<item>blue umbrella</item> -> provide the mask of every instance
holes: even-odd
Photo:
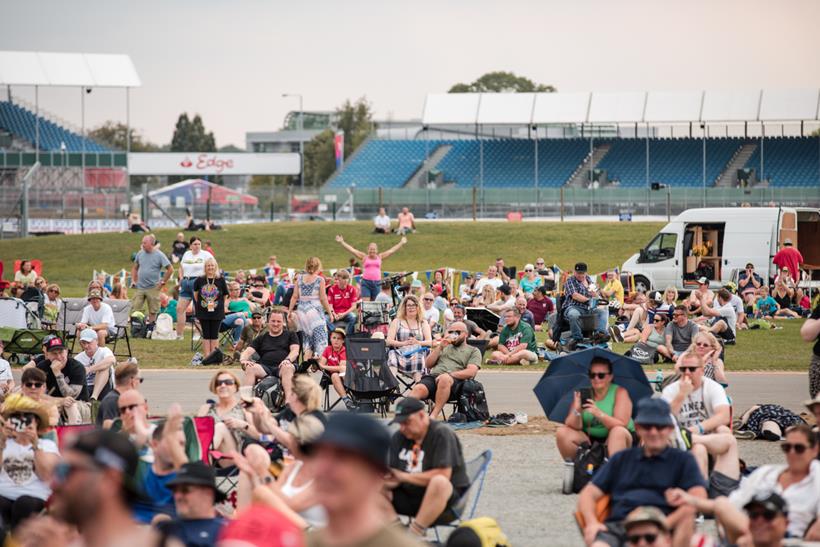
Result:
[[[591,361],[594,357],[604,357],[611,362],[614,375],[613,382],[627,390],[633,403],[633,417],[637,409],[637,402],[644,397],[651,397],[653,392],[642,366],[636,360],[599,347],[595,347],[561,356],[552,361],[533,390],[548,418],[553,421],[561,422],[565,420],[571,406],[575,391],[583,387],[591,387],[588,375]]]

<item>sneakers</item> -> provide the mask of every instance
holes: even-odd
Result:
[[[346,396],[342,398],[342,400],[347,410],[351,412],[355,411],[358,408],[356,404],[350,397],[346,395]]]
[[[562,483],[562,494],[568,495],[573,493],[574,471],[574,461],[565,461],[563,466]]]
[[[616,341],[622,344],[624,340],[623,335],[620,329],[616,326],[613,326],[609,328],[609,332],[612,338]]]
[[[595,332],[592,337],[592,343],[597,345],[598,344],[602,344],[607,343],[610,339],[610,335],[604,332]]]
[[[192,358],[191,361],[190,365],[195,367],[199,366],[202,366],[202,362],[203,358],[202,354],[200,352],[196,352]]]
[[[577,339],[572,338],[565,344],[561,344],[559,347],[562,351],[571,352],[575,351],[577,347],[579,342]]]
[[[224,353],[218,348],[217,348],[200,361],[202,365],[217,365],[221,364],[224,359]]]
[[[535,361],[531,361],[525,358],[523,358],[518,362],[523,366],[527,366],[531,365],[535,363]]]
[[[195,342],[201,339],[199,332],[195,331],[192,336],[193,341]]]

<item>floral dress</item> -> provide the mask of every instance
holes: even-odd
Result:
[[[296,308],[296,319],[303,338],[303,350],[311,349],[314,355],[321,355],[328,344],[328,335],[324,312],[319,295],[321,284],[321,278],[317,275],[312,283],[305,283],[305,275],[300,275],[297,280],[299,288],[299,298]]]
[[[388,356],[388,363],[402,373],[409,376],[418,373],[422,373],[426,370],[425,363],[427,353],[424,348],[418,344],[391,349]],[[396,336],[397,341],[405,341],[411,338],[412,333],[416,340],[423,341],[423,333],[420,322],[416,328],[411,329],[408,323],[399,320]]]

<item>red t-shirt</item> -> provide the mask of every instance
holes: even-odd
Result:
[[[801,253],[796,249],[794,247],[786,246],[775,255],[772,262],[781,269],[785,267],[789,268],[789,273],[795,282],[799,282],[799,265],[804,261]]]
[[[327,296],[332,309],[337,313],[344,312],[350,309],[354,303],[359,299],[359,294],[357,289],[353,285],[349,285],[343,290],[334,284],[327,289]]]
[[[549,314],[554,311],[554,306],[550,298],[544,297],[542,300],[538,301],[534,298],[529,300],[526,307],[533,315],[534,323],[538,325],[544,322]]]
[[[325,348],[325,349],[322,355],[327,361],[327,366],[339,366],[341,361],[346,361],[346,348],[343,346],[338,353],[334,351],[333,347],[330,345]]]

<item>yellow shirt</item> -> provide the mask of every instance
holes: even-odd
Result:
[[[624,300],[624,289],[619,279],[616,278],[612,280],[607,282],[603,289],[606,293],[613,293],[609,298],[610,302],[614,298],[623,306]]]

